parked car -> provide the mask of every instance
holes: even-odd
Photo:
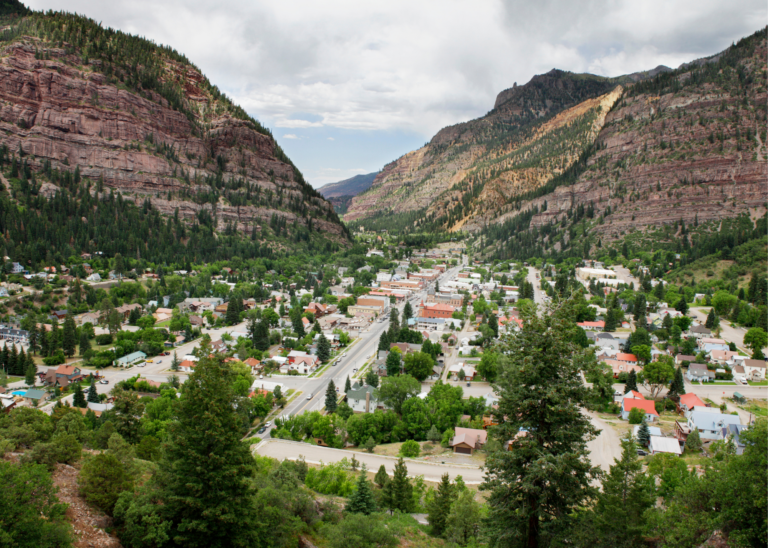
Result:
[[[266,430],[267,428],[263,426],[264,427],[262,427],[258,430],[258,434],[263,434]]]
[[[640,456],[645,456],[649,454],[644,450],[642,449],[637,449],[637,455]]]
[[[466,385],[468,387],[472,386],[471,385],[471,382],[467,382]]]
[[[154,360],[152,359],[148,359],[147,358],[146,363],[154,363]]]
[[[109,380],[104,379],[99,381],[99,384],[105,384],[103,385],[109,384]]]
[[[269,428],[272,424],[272,422],[271,421],[268,421],[263,425],[265,428]]]
[[[313,394],[311,393],[307,396],[307,400],[311,400],[313,398]]]

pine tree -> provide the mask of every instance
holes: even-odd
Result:
[[[389,335],[388,331],[384,331],[380,337],[378,347],[378,351],[389,351],[390,342]]]
[[[71,313],[68,313],[64,322],[62,337],[62,347],[64,352],[67,357],[71,357],[75,355],[77,342],[78,342],[74,318]]]
[[[682,367],[678,367],[675,372],[675,376],[670,386],[668,394],[669,397],[679,397],[685,393],[685,388]]]
[[[201,548],[213,546],[262,546],[259,527],[256,522],[258,512],[255,505],[252,458],[248,447],[241,442],[243,421],[238,411],[239,398],[234,391],[234,374],[220,356],[201,358],[189,379],[184,386],[184,394],[177,404],[176,420],[168,427],[168,439],[155,479],[158,489],[158,499],[163,501],[163,507],[157,510],[169,527],[167,534],[176,544],[191,548]],[[134,499],[136,504],[143,504],[140,500]]]
[[[351,382],[349,376],[347,376],[345,383],[344,392],[346,393],[350,391],[351,389]]]
[[[398,510],[404,513],[410,512],[413,500],[413,487],[407,476],[407,468],[401,456],[395,466],[392,481],[387,485],[392,487],[387,502],[388,507],[391,511]]]
[[[15,345],[12,345],[11,349],[8,356],[7,367],[9,374],[14,375],[18,375],[20,374],[17,368],[17,364],[18,352]]]
[[[366,374],[365,380],[367,384],[375,388],[379,386],[379,377],[373,369],[369,369],[369,370]]]
[[[598,493],[592,482],[601,473],[590,461],[587,443],[596,437],[596,430],[580,409],[590,397],[590,390],[581,382],[579,372],[585,367],[591,367],[592,354],[572,343],[575,312],[574,300],[563,300],[539,317],[535,309],[523,310],[521,315],[525,328],[504,337],[498,348],[504,356],[499,365],[499,375],[495,383],[501,395],[495,415],[509,418],[496,427],[496,438],[504,440],[513,439],[522,427],[529,434],[517,440],[515,451],[491,451],[486,458],[486,474],[482,489],[489,492],[487,530],[490,545],[508,545],[508,539],[517,539],[517,546],[538,546],[543,533],[556,527],[555,521],[575,511]]]
[[[181,363],[177,355],[177,351],[174,351],[173,357],[171,363],[170,369],[173,371],[178,371],[180,367],[180,363]]]
[[[369,436],[368,440],[365,442],[364,447],[368,453],[373,453],[376,446],[376,442],[374,438],[371,436]]]
[[[7,347],[7,342],[3,347],[2,351],[0,351],[0,367],[8,374],[12,373],[8,370],[8,365],[10,353]]]
[[[398,312],[397,308],[392,307],[391,310],[390,315],[389,338],[390,342],[397,342],[399,332],[401,328],[400,323],[398,317]]]
[[[39,347],[39,333],[37,329],[36,324],[34,322],[28,331],[28,348],[30,353],[34,354]]]
[[[633,368],[628,375],[626,384],[625,385],[625,394],[631,391],[638,391],[637,382],[637,376],[635,371]]]
[[[644,418],[638,428],[638,435],[637,437],[638,441],[642,446],[647,447],[650,442],[650,430]]]
[[[329,383],[326,391],[325,406],[326,411],[330,414],[335,412],[337,408],[338,402],[338,398],[336,392],[336,388],[332,379]]]
[[[389,480],[389,476],[386,472],[385,466],[382,464],[378,470],[374,478],[375,483],[379,488],[383,488]]]
[[[74,387],[74,391],[73,406],[80,408],[86,408],[87,406],[86,400],[83,391],[82,387],[80,383],[75,383]]]
[[[431,428],[427,434],[427,440],[428,440],[434,443],[438,443],[442,440],[442,436],[436,426],[433,424]]]
[[[386,362],[387,376],[391,377],[399,375],[401,371],[401,367],[400,352],[394,351],[390,351],[387,357]]]
[[[91,403],[99,403],[100,401],[95,384],[91,384],[87,392],[87,401]]]
[[[407,320],[412,318],[413,316],[413,310],[410,301],[408,301],[405,305],[403,311],[403,319],[406,324]]]
[[[25,381],[27,385],[31,387],[35,386],[37,373],[37,368],[34,363],[28,361],[26,366],[25,375]]]
[[[330,359],[331,353],[331,346],[329,341],[322,332],[318,340],[317,349],[317,356],[320,361],[324,363]]]
[[[604,332],[612,332],[616,330],[617,326],[616,314],[613,308],[609,308],[607,312],[605,317],[605,321]]]
[[[493,331],[494,335],[494,337],[498,337],[498,319],[496,315],[492,313],[491,313],[489,318],[488,320],[488,324],[489,328]]]
[[[366,476],[366,468],[363,463],[357,482],[357,488],[351,495],[345,508],[346,512],[369,515],[377,510],[377,507],[371,485]]]
[[[91,346],[90,341],[84,330],[80,335],[79,344],[79,348],[80,356],[84,356],[87,351],[91,350]]]
[[[643,534],[647,515],[646,511],[654,506],[655,498],[654,479],[642,472],[643,466],[637,455],[636,446],[633,439],[622,439],[622,459],[616,461],[603,481],[602,492],[598,495],[597,502],[592,509],[582,514],[574,538],[568,539],[576,546],[592,546],[596,548],[631,547],[645,544]],[[569,529],[567,536],[574,537],[573,531]]]
[[[428,506],[428,521],[432,528],[432,534],[439,537],[443,536],[446,528],[446,522],[451,506],[456,499],[456,490],[455,486],[451,484],[449,474],[445,473],[441,478],[441,481],[435,493],[434,497]]]

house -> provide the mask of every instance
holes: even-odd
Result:
[[[686,377],[689,381],[694,382],[698,381],[705,382],[712,380],[716,377],[714,372],[708,370],[706,365],[697,363],[691,363],[688,367]]]
[[[746,380],[746,373],[744,367],[741,365],[734,365],[732,369],[733,379],[737,381]]]
[[[116,359],[115,362],[115,366],[120,367],[125,367],[129,365],[132,365],[137,362],[145,360],[147,356],[143,351],[137,351]]]
[[[710,361],[714,362],[720,365],[729,365],[733,363],[733,358],[739,355],[738,351],[722,350],[714,350],[710,352]]]
[[[645,412],[645,418],[646,422],[652,422],[658,419],[659,416],[655,409],[654,403],[652,400],[638,399],[625,397],[622,401],[621,412],[621,418],[624,420],[628,420],[631,409],[638,407]]]
[[[743,367],[747,378],[756,381],[765,380],[766,376],[766,363],[764,360],[746,359],[743,362]]]
[[[374,395],[375,387],[368,385],[361,386],[357,385],[350,389],[346,394],[347,404],[357,413],[372,413],[377,408],[378,402],[375,400]]]
[[[16,400],[13,396],[5,394],[0,391],[0,411],[8,413],[15,408],[16,404]]]
[[[730,424],[722,428],[721,433],[722,439],[730,439],[733,443],[735,447],[737,456],[743,454],[745,447],[745,442],[741,439],[741,435],[749,426],[738,424]]]
[[[629,365],[637,365],[638,358],[634,354],[626,353],[617,353],[615,360],[619,362],[622,362]]]
[[[453,377],[458,378],[460,371],[464,371],[465,376],[463,380],[470,381],[474,380],[476,375],[476,371],[475,366],[467,363],[459,362],[451,365],[448,370],[448,374]]]
[[[711,338],[711,330],[701,325],[697,325],[690,327],[687,333],[689,337],[692,337],[696,339],[707,338]]]
[[[605,327],[605,321],[585,321],[577,323],[578,326],[587,331],[602,331]]]
[[[212,351],[217,353],[222,352],[226,352],[227,348],[226,343],[222,340],[221,339],[211,342],[210,346]]]
[[[661,428],[653,426],[648,426],[649,432],[651,436],[662,436]],[[635,425],[633,429],[633,437],[637,441],[639,432],[641,425]]]
[[[455,435],[450,444],[453,449],[454,453],[473,454],[475,450],[481,449],[485,444],[487,440],[487,431],[482,429],[474,429],[457,427],[455,430]]]
[[[691,432],[694,428],[698,429],[702,440],[716,440],[723,439],[723,435],[722,430],[730,425],[740,425],[740,418],[736,415],[697,411],[695,410],[689,414],[687,420],[687,426]]]
[[[445,324],[445,320],[441,318],[436,318],[418,317],[418,329],[424,331],[431,331],[444,330]]]
[[[100,315],[94,312],[88,312],[77,316],[76,321],[77,325],[82,326],[87,323],[91,323],[92,325],[96,325],[99,323]]]
[[[101,281],[101,277],[98,273],[94,273],[89,275],[86,279],[86,281],[93,282],[99,282]]]
[[[656,435],[651,435],[650,439],[649,448],[651,454],[654,455],[658,453],[668,453],[677,455],[681,455],[682,451],[678,439],[663,437]]]
[[[44,384],[50,386],[58,386],[63,388],[74,382],[78,382],[83,379],[83,376],[80,369],[74,366],[61,365],[54,369],[49,369],[48,371],[39,374]]]
[[[706,405],[696,394],[692,393],[687,393],[681,396],[677,404],[677,411],[681,414],[685,414],[691,411],[695,407],[706,407]]]
[[[629,364],[612,359],[604,359],[602,360],[607,366],[611,367],[614,378],[618,378],[620,373],[628,373],[632,371],[638,373],[644,369],[641,366]]]
[[[190,325],[194,327],[201,327],[204,325],[204,321],[202,317],[195,315],[190,315],[189,317]]]
[[[195,367],[196,367],[196,362],[192,360],[184,360],[180,363],[179,367],[180,371],[188,373],[192,373],[193,372]]]
[[[263,366],[261,362],[252,357],[247,359],[243,362],[250,367],[253,373],[259,373],[263,370]]]
[[[722,339],[706,337],[702,337],[702,338],[698,340],[698,348],[702,351],[706,352],[710,352],[713,350],[730,350],[730,346],[726,341]]]
[[[25,401],[31,405],[36,406],[41,402],[43,402],[47,400],[50,394],[44,390],[34,389],[28,389],[25,393],[23,397]]]
[[[675,358],[675,364],[679,366],[684,364],[682,363],[684,362],[688,362],[689,364],[695,362],[696,358],[695,356],[678,354]]]

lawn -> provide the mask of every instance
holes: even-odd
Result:
[[[748,381],[750,387],[751,386],[768,386],[768,381]]]
[[[750,400],[748,405],[739,405],[739,408],[746,411],[758,416],[764,417],[768,417],[768,402],[765,400]]]

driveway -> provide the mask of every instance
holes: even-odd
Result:
[[[621,459],[621,444],[620,439],[613,427],[597,417],[588,412],[585,412],[593,426],[600,431],[597,438],[587,443],[587,446],[593,466],[598,466],[603,470],[607,472],[614,463],[614,459]]]

